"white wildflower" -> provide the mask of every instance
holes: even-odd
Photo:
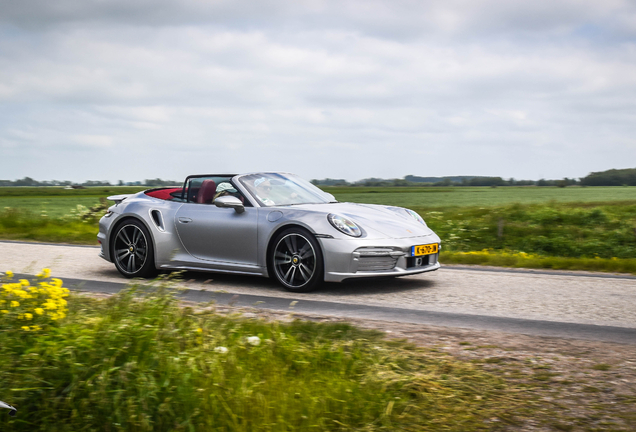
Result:
[[[228,352],[228,350],[227,348],[222,346],[219,346],[215,348],[214,351],[215,352],[219,353],[224,354]]]
[[[261,341],[259,337],[257,336],[251,336],[247,338],[247,342],[250,344],[254,346],[256,346],[260,345]]]

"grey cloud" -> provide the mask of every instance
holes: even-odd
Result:
[[[600,2],[593,0],[578,1],[572,0],[511,2],[504,0],[445,0],[427,1],[405,0],[388,1],[380,0],[358,0],[342,2],[337,0],[275,1],[232,1],[228,0],[203,2],[195,0],[112,0],[108,1],[44,0],[33,0],[21,2],[3,2],[0,6],[0,21],[34,30],[70,24],[87,23],[107,25],[124,23],[135,26],[170,26],[209,25],[245,31],[264,29],[271,31],[289,29],[295,32],[314,29],[351,29],[385,38],[405,38],[421,36],[435,37],[489,35],[520,36],[532,34],[543,37],[576,32],[595,26],[614,33],[624,33],[633,37],[636,32],[636,5],[628,0],[611,0]]]
[[[254,2],[254,7],[232,2],[40,2],[1,4],[0,47],[0,150],[8,167],[3,177],[61,178],[60,170],[74,180],[102,178],[131,180],[160,177],[177,179],[194,172],[282,169],[309,177],[361,178],[373,176],[400,177],[408,173],[434,175],[472,174],[530,178],[576,176],[621,165],[635,153],[636,47],[629,39],[633,6],[625,2],[525,2],[515,5],[491,0],[478,2]],[[590,21],[601,28],[620,21],[621,42],[599,47],[593,33],[582,30]]]

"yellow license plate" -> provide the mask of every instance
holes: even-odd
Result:
[[[420,245],[412,246],[411,252],[411,256],[418,256],[427,255],[431,254],[438,253],[438,245],[439,244],[436,243],[432,244]]]

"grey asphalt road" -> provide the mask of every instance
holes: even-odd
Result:
[[[636,344],[636,278],[632,276],[576,272],[521,271],[500,269],[447,266],[436,272],[397,279],[370,280],[339,284],[327,284],[317,291],[309,294],[288,293],[267,278],[188,272],[183,275],[186,299],[197,301],[214,300],[221,304],[231,302],[237,305],[289,311],[291,301],[297,301],[292,310],[302,313],[491,330],[537,335],[580,338]],[[65,279],[65,285],[77,289],[111,292],[121,289],[127,281],[115,270],[114,266],[98,257],[98,248],[13,242],[0,242],[0,271],[11,270],[16,273],[33,274],[45,267],[51,268],[53,275]]]

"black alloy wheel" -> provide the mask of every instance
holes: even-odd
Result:
[[[121,274],[129,278],[138,277],[148,277],[153,276],[156,272],[154,265],[154,252],[151,238],[146,228],[141,222],[132,219],[124,222],[117,227],[115,236],[112,242],[112,254],[116,267]]]
[[[323,280],[323,260],[319,245],[313,236],[306,230],[299,228],[290,228],[278,234],[274,240],[270,258],[270,268],[274,276],[285,289],[295,292],[307,292],[316,288]]]

